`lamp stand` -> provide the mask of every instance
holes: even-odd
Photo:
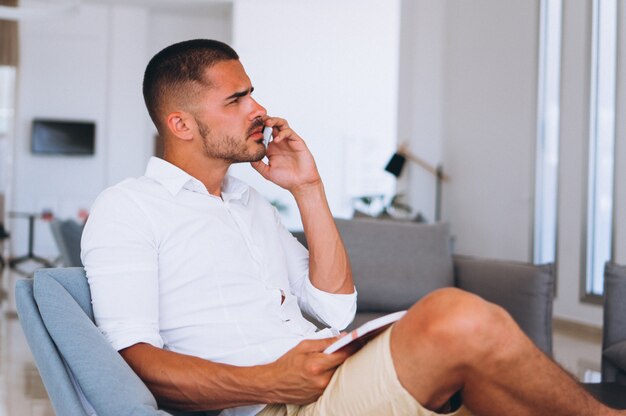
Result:
[[[444,176],[443,171],[443,167],[439,164],[436,169],[436,189],[435,212],[435,222],[441,221],[442,194],[442,184]]]

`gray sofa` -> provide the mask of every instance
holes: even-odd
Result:
[[[612,263],[607,263],[605,267],[604,294],[604,311],[602,367],[602,382],[617,382],[621,384],[626,384],[626,266]]]
[[[449,227],[446,223],[424,224],[386,220],[361,219],[345,220],[338,219],[336,222],[350,256],[356,286],[358,291],[357,316],[351,328],[383,314],[408,308],[426,294],[440,288],[454,286],[476,294],[505,308],[536,345],[548,354],[552,354],[552,304],[554,288],[554,269],[552,265],[535,265],[527,263],[501,261],[451,255]],[[306,239],[303,233],[293,233],[297,238],[306,245]]]
[[[423,295],[439,287],[455,285],[478,294],[505,307],[535,342],[546,352],[551,352],[551,321],[553,278],[551,266],[534,266],[527,264],[482,260],[464,257],[451,257],[449,247],[448,227],[444,224],[426,225],[361,220],[350,221],[338,220],[338,225],[350,253],[359,294],[357,322],[368,320],[375,316],[408,307]],[[32,352],[56,413],[64,416],[111,415],[213,415],[218,412],[177,413],[159,410],[153,396],[116,351],[110,345],[94,325],[90,293],[84,270],[77,268],[38,269],[32,280],[19,280],[16,285],[16,300],[19,317]],[[304,242],[304,234],[296,235]]]

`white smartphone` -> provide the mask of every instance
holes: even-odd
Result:
[[[265,126],[263,130],[263,141],[266,148],[273,139],[272,132],[272,127]]]

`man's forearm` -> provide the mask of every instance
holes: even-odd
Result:
[[[319,182],[301,187],[292,192],[298,205],[302,220],[309,250],[309,273],[312,284],[319,289],[327,292],[345,294],[354,292],[354,285],[348,256],[329,208],[322,182]]]
[[[160,349],[145,343],[136,344],[120,351],[121,355],[152,392],[161,407],[187,411],[220,409],[255,404],[288,403],[303,404],[311,403],[322,394],[336,368],[344,362],[356,350],[349,348],[345,348],[332,354],[322,352],[338,338],[327,338],[316,340],[305,340],[272,363],[257,366],[241,367],[211,362],[203,359]]]
[[[240,367],[212,362],[199,358],[160,349],[148,344],[139,343],[120,351],[122,356],[155,396],[159,405],[166,408],[182,410],[209,410],[263,403],[267,403],[271,396],[268,392],[271,388],[268,382],[268,366]]]

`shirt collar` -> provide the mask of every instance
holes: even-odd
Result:
[[[176,196],[183,188],[198,192],[208,193],[204,185],[197,179],[173,164],[157,157],[151,157],[146,168],[145,176],[156,181],[166,188],[172,195]],[[240,199],[246,205],[249,198],[249,186],[242,181],[227,174],[222,183],[222,200],[229,201]]]

